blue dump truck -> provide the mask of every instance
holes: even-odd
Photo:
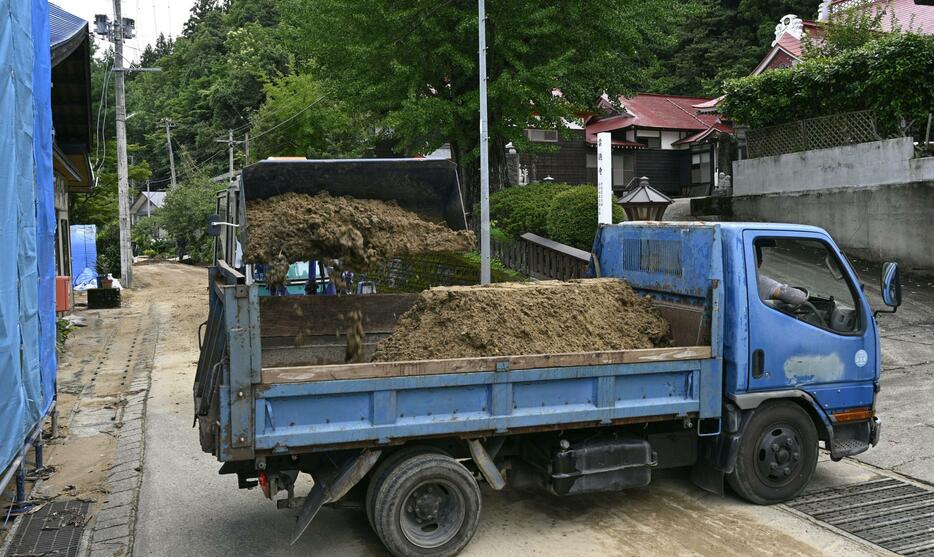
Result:
[[[241,180],[220,194],[212,231],[218,236],[216,263],[209,272],[210,314],[200,334],[201,354],[194,386],[195,411],[202,447],[223,463],[219,473],[235,475],[240,488],[257,487],[279,507],[298,512],[294,543],[324,504],[360,504],[383,544],[396,556],[455,555],[467,544],[477,528],[481,507],[480,481],[493,488],[538,488],[562,496],[646,486],[655,470],[685,466],[698,486],[722,494],[727,482],[739,496],[759,505],[783,502],[801,493],[814,472],[820,446],[835,460],[863,452],[878,442],[881,427],[874,411],[880,376],[879,335],[874,315],[853,268],[825,230],[807,226],[753,223],[624,223],[598,229],[590,270],[593,276],[622,278],[651,301],[671,326],[672,347],[621,351],[417,361],[343,364],[344,346],[335,336],[335,316],[352,309],[361,311],[368,346],[389,334],[397,318],[415,302],[412,294],[263,297],[247,266],[239,263],[240,243],[250,241],[244,208],[250,201],[285,191],[331,189],[335,192],[397,199],[401,205],[463,225],[462,217],[450,207],[452,170],[442,161],[265,161],[246,169]],[[417,178],[398,188],[341,189],[349,170],[338,164],[363,165],[375,184],[397,172],[429,176],[435,196]],[[771,280],[798,288],[808,300],[795,306],[771,299],[761,286]],[[894,310],[902,299],[897,265],[884,266],[882,299]],[[311,474],[314,487],[302,497],[294,493],[298,474]]]

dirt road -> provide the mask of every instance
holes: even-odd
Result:
[[[196,431],[192,429],[191,386],[198,355],[196,330],[206,314],[206,273],[200,269],[164,263],[137,269],[138,297],[155,307],[151,313],[159,321],[160,333],[153,364],[151,397],[147,408],[145,461],[135,548],[135,555],[385,555],[361,511],[324,509],[296,546],[288,546],[287,535],[295,517],[288,511],[278,511],[256,491],[237,490],[235,477],[218,475],[216,459],[200,451]],[[571,498],[485,491],[481,527],[465,556],[540,555],[858,555],[873,554],[864,547],[777,508],[754,507],[732,498],[720,498],[695,489],[684,474],[667,474],[647,488],[622,493]],[[841,475],[866,475],[864,471],[842,464],[820,464],[821,482],[837,482]]]

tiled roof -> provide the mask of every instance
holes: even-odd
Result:
[[[934,34],[934,6],[917,4],[914,0],[836,0],[831,7],[831,17],[836,13],[854,7],[872,6],[887,10],[881,22],[883,27],[886,31],[892,30],[893,22],[903,30],[910,30],[920,32],[924,34]]]
[[[718,115],[699,113],[695,106],[713,100],[708,98],[663,95],[657,94],[642,93],[630,98],[620,97],[619,102],[626,109],[627,114],[605,118],[587,125],[586,134],[588,142],[594,142],[596,133],[603,131],[619,130],[631,127],[691,131],[703,131],[719,122]]]
[[[56,5],[49,3],[50,42],[53,47],[66,41],[78,34],[87,31],[88,22],[83,19],[68,12]]]

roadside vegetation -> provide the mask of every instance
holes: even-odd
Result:
[[[926,81],[934,72],[934,36],[906,32],[880,35],[865,41],[859,40],[860,35],[852,30],[840,30],[838,36],[841,43],[856,38],[856,43],[847,48],[828,43],[792,67],[729,81],[726,85],[726,97],[720,107],[728,116],[753,128],[757,128],[850,111],[871,110],[875,112],[880,135],[900,134],[925,122],[934,104],[934,90]]]
[[[597,191],[595,186],[554,183],[535,183],[525,186],[513,186],[492,194],[490,198],[491,232],[492,237],[504,241],[517,241],[522,234],[531,233],[589,251],[592,247],[597,226]],[[625,221],[625,214],[621,206],[613,205],[613,222]]]

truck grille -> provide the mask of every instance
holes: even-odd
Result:
[[[898,554],[913,557],[934,557],[934,491],[893,478],[887,478],[825,489],[809,493],[787,503],[788,507]]]

